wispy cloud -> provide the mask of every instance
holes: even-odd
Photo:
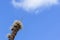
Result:
[[[19,0],[22,2],[16,2],[16,0],[12,0],[12,3],[15,7],[22,8],[27,11],[32,10],[36,10],[37,8],[46,7],[58,4],[58,0],[21,0],[23,1]]]

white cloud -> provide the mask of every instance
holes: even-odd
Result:
[[[58,0],[21,0],[23,1],[19,0],[22,2],[16,2],[16,0],[12,0],[12,3],[15,7],[22,8],[27,11],[32,10],[36,10],[37,8],[46,7],[58,4]]]

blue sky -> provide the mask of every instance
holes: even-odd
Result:
[[[12,5],[11,0],[0,0],[0,40],[8,40],[8,38],[7,38],[7,34],[11,32],[10,29],[9,29],[14,21],[14,20],[21,20],[22,21],[23,27],[22,30],[18,32],[18,34],[16,36],[15,40],[60,40],[60,5],[53,5],[50,8],[46,8],[41,12],[39,11],[38,14],[35,14],[35,12],[32,12],[30,11],[30,12],[28,12],[22,9],[22,8],[19,9],[19,8],[16,8]],[[40,10],[40,9],[39,10]]]

